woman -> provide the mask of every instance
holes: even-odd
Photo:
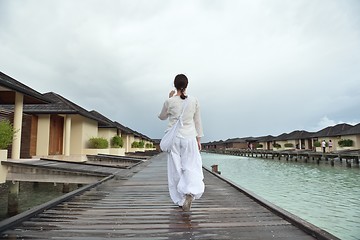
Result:
[[[183,124],[180,127],[171,150],[168,154],[168,183],[170,195],[173,202],[183,208],[184,211],[190,211],[192,200],[198,199],[202,196],[205,187],[203,182],[202,161],[200,153],[201,148],[201,144],[200,140],[203,135],[200,113],[200,107],[197,99],[186,95],[186,90],[188,83],[187,77],[183,74],[178,74],[174,80],[174,85],[176,89],[176,95],[174,90],[169,93],[169,98],[165,102],[159,117],[162,120],[169,118],[168,130],[175,123],[185,107],[182,119]]]

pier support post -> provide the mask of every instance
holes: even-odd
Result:
[[[347,159],[346,160],[346,167],[351,168],[351,160]]]
[[[212,168],[212,172],[214,172],[218,174],[222,173],[218,171],[218,165],[213,165],[211,166]]]
[[[70,184],[68,183],[64,183],[63,186],[62,192],[65,193],[69,193],[70,191]]]
[[[331,159],[331,163],[330,161],[332,167],[333,165],[334,167],[334,159]]]
[[[7,166],[2,165],[1,163],[2,161],[6,161],[7,160],[7,156],[8,152],[7,150],[1,150],[0,148],[0,184],[6,182],[7,173],[8,171]]]
[[[8,200],[8,216],[13,216],[19,213],[19,182],[13,182],[15,183],[10,183],[9,187]]]

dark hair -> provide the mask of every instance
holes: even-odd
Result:
[[[186,99],[187,97],[184,93],[186,89],[188,84],[188,80],[186,76],[183,74],[179,74],[175,77],[174,81],[174,85],[176,89],[181,91],[181,96],[180,94],[181,99]]]

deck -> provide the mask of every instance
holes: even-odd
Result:
[[[130,169],[127,176],[116,176],[79,195],[69,199],[44,211],[30,218],[18,225],[10,228],[0,233],[0,239],[48,239],[52,238],[61,239],[146,239],[235,239],[290,239],[294,240],[319,239],[338,239],[331,235],[279,209],[271,210],[271,206],[265,206],[230,182],[220,180],[219,176],[204,170],[206,189],[203,197],[193,203],[192,211],[188,213],[183,212],[182,209],[172,204],[167,190],[166,167],[166,154],[159,154],[148,161]],[[278,215],[283,215],[284,219]]]

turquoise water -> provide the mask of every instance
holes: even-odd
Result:
[[[221,175],[249,190],[278,206],[323,229],[344,240],[360,240],[360,168],[331,167],[330,165],[319,165],[311,163],[306,163],[290,162],[266,159],[242,157],[216,154],[202,153],[203,165],[210,168],[211,165],[218,164]]]

